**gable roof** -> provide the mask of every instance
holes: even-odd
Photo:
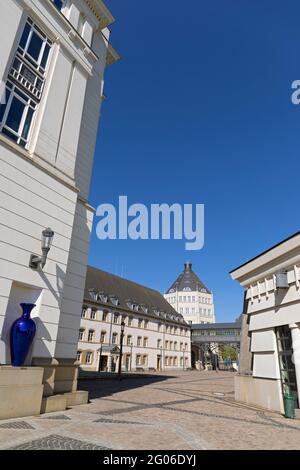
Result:
[[[177,312],[165,299],[158,291],[141,285],[131,281],[101,270],[94,267],[88,266],[87,271],[84,298],[85,302],[93,302],[100,303],[106,307],[117,308],[132,311],[128,305],[129,301],[137,305],[148,307],[148,313],[150,316],[159,317],[163,320],[167,320],[172,322],[181,323],[187,326],[182,315]],[[108,298],[108,303],[99,300],[95,300],[91,294],[91,291],[105,294]],[[111,302],[110,296],[113,296],[118,299],[118,307]],[[145,315],[147,313],[141,309],[137,311]]]
[[[177,291],[183,291],[185,290],[194,292],[196,291],[211,294],[209,290],[202,282],[192,269],[192,265],[189,261],[184,264],[184,271],[179,275],[175,281],[171,286],[165,293],[168,294]]]

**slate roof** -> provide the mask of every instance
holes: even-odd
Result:
[[[189,261],[184,264],[184,271],[179,275],[175,281],[171,286],[165,293],[168,294],[177,291],[184,291],[185,289],[189,290],[193,292],[197,291],[212,294],[209,290],[202,282],[192,269],[192,265]]]
[[[132,303],[139,306],[137,313],[147,314],[154,317],[160,317],[163,321],[168,320],[176,323],[180,323],[189,326],[185,321],[182,315],[177,312],[165,299],[158,291],[141,285],[131,281],[101,270],[88,265],[87,271],[84,298],[84,302],[92,302],[99,303],[107,307],[125,310],[133,312],[128,304]],[[100,297],[99,293],[107,297],[107,302],[103,302]],[[114,296],[118,301],[118,305],[113,304]],[[142,309],[142,305],[148,308],[148,312]]]

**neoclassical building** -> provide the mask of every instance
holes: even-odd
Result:
[[[1,391],[0,418],[36,414],[40,411],[42,395],[45,411],[55,402],[54,395],[69,393],[67,399],[70,404],[77,387],[77,372],[76,355],[90,239],[94,210],[88,203],[89,190],[99,116],[103,99],[104,73],[106,66],[119,58],[109,41],[110,33],[108,27],[115,19],[101,0],[6,0],[1,2],[0,54],[0,80],[2,84],[0,106],[0,343],[0,379]],[[10,330],[14,320],[21,315],[20,302],[37,304],[32,314],[38,329],[24,369],[9,369],[11,362],[9,343]],[[48,226],[52,229],[46,233],[54,234],[47,260],[41,260],[42,248],[48,250],[51,240],[41,235]]]
[[[300,231],[289,238],[274,246],[238,267],[231,272],[231,277],[240,283],[244,290],[244,307],[243,312],[239,374],[235,378],[235,396],[237,400],[284,413],[284,395],[290,395],[294,397],[295,408],[300,408]]]
[[[121,325],[124,321],[122,365],[124,371],[184,369],[191,367],[191,329],[182,316],[175,311],[158,291],[143,286],[125,279],[92,267],[88,266],[84,299],[80,329],[78,330],[79,338],[77,357],[82,369],[92,371],[117,371],[119,363],[121,334]]]
[[[202,282],[192,269],[192,265],[189,261],[184,264],[184,269],[164,295],[165,298],[176,311],[182,315],[187,322],[199,324],[202,323],[214,323],[215,319],[213,299],[213,294]]]

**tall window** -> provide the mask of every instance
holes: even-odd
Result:
[[[118,324],[119,320],[119,315],[118,314],[114,314],[114,323],[117,324]]]
[[[105,322],[109,321],[108,320],[108,311],[103,311],[102,320]]]
[[[157,342],[157,348],[161,348],[162,344],[162,340],[160,339],[158,339]]]
[[[87,316],[87,307],[85,306],[82,307],[81,316],[82,318],[86,318]]]
[[[130,326],[130,328],[133,324],[133,317],[129,316],[128,319],[128,326]]]
[[[145,366],[149,365],[148,364],[148,355],[143,355],[142,360],[142,364]]]
[[[92,362],[92,352],[87,352],[86,355],[86,364],[91,364]]]
[[[76,356],[76,361],[81,362],[81,358],[82,352],[81,351],[77,351]]]
[[[127,337],[127,344],[128,346],[132,345],[132,337],[133,336],[129,335]]]
[[[143,328],[143,320],[139,319],[138,322],[138,326],[139,328]]]
[[[149,323],[146,319],[144,322],[144,328],[147,329],[149,324]]]
[[[143,339],[143,347],[148,347],[148,339],[149,338],[145,337]]]
[[[79,341],[83,341],[84,339],[84,334],[85,330],[84,329],[80,329],[79,332]]]
[[[105,343],[106,341],[106,331],[101,331],[100,337],[100,341],[101,343]]]
[[[136,366],[140,366],[141,364],[141,355],[136,355]]]
[[[88,341],[93,342],[95,338],[95,331],[93,330],[89,330],[88,335]]]
[[[97,310],[96,308],[92,308],[91,310],[91,314],[90,318],[94,320],[96,319]]]
[[[33,23],[31,19],[28,19],[23,31],[12,65],[9,71],[6,87],[5,103],[0,106],[0,131],[12,139],[21,146],[26,147],[29,140],[33,119],[42,95],[45,79],[48,60],[52,43],[42,31]]]
[[[142,346],[142,337],[137,337],[137,346],[140,347]]]
[[[117,344],[118,336],[118,334],[117,333],[113,333],[112,338],[112,344]]]

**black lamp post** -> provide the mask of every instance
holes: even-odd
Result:
[[[121,376],[122,360],[123,342],[124,335],[125,323],[126,322],[122,321],[121,326],[120,344],[119,362],[118,367],[118,376],[119,380],[121,380]]]
[[[99,358],[98,373],[102,372],[101,371],[101,366],[102,350],[102,340],[100,343],[100,347],[98,351],[99,351]]]

